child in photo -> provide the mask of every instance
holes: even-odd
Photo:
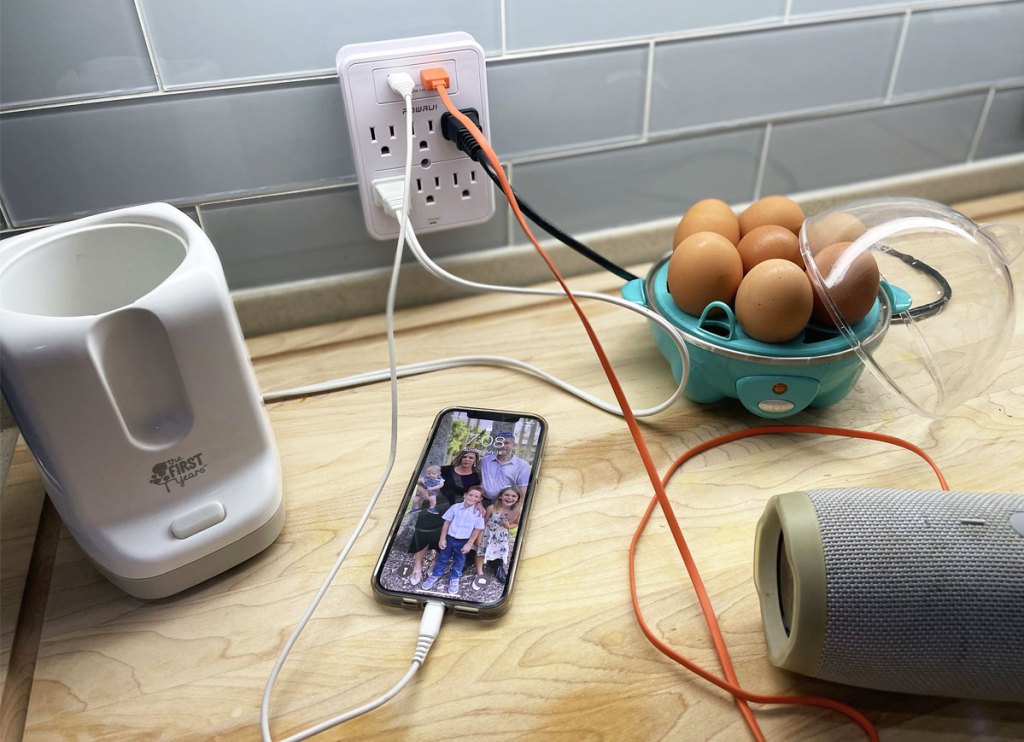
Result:
[[[422,584],[423,589],[430,590],[440,579],[451,561],[448,592],[453,595],[459,593],[459,583],[467,555],[483,530],[485,521],[476,509],[483,496],[483,489],[479,486],[472,486],[466,490],[463,501],[448,508],[442,516],[444,520],[438,545],[441,550],[429,577]]]
[[[437,514],[437,495],[446,481],[441,475],[441,468],[436,465],[431,465],[426,468],[424,476],[418,479],[416,492],[412,498],[412,506],[414,510],[422,507],[424,502],[428,503],[427,512]]]
[[[519,489],[510,485],[501,490],[495,502],[487,508],[484,528],[476,558],[476,569],[477,577],[474,582],[474,588],[479,589],[487,583],[483,569],[485,562],[501,559],[503,571],[507,575],[512,543],[509,529],[516,527],[519,523],[522,511]]]

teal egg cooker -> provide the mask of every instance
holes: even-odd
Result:
[[[681,311],[673,301],[667,287],[668,256],[656,264],[646,278],[631,281],[621,290],[624,298],[653,310],[672,322],[685,339],[690,358],[689,376],[683,393],[694,402],[713,403],[727,397],[737,399],[751,412],[765,418],[782,418],[790,416],[808,407],[825,407],[836,403],[849,393],[865,368],[861,359],[840,331],[809,326],[796,338],[785,343],[765,343],[747,336],[737,322],[731,307],[721,302],[710,303],[699,318]],[[910,305],[906,297],[896,306],[896,294],[901,293],[885,284],[869,313],[851,328],[866,348],[874,348],[888,329],[893,310],[902,311]],[[683,358],[664,329],[650,323],[657,346],[668,362],[677,385],[684,374]]]
[[[632,280],[621,290],[625,299],[649,309],[668,321],[686,344],[689,367],[665,328],[650,321],[657,346],[667,360],[677,385],[685,377],[684,396],[698,403],[713,403],[725,398],[735,398],[756,416],[773,419],[789,417],[809,408],[823,408],[836,404],[852,390],[866,368],[913,411],[935,419],[982,391],[991,379],[1012,335],[1015,299],[1009,265],[1024,252],[1024,234],[1012,224],[983,227],[942,204],[915,198],[879,198],[842,205],[806,219],[800,234],[800,249],[809,278],[834,323],[831,327],[808,325],[796,338],[784,343],[764,343],[746,335],[728,304],[713,301],[698,318],[682,311],[672,299],[667,282],[669,255],[656,263],[645,278]],[[879,293],[869,313],[855,324],[844,321],[833,296],[853,262],[863,253],[871,253],[881,274]],[[821,274],[813,256],[838,241],[850,244],[826,275]]]

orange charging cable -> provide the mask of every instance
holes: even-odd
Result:
[[[674,650],[655,634],[644,618],[639,603],[635,571],[637,546],[659,500],[653,496],[635,532],[629,548],[629,574],[631,598],[635,615],[643,633],[658,650],[692,672],[738,697],[750,702],[770,704],[788,704],[824,707],[846,714],[860,725],[871,739],[877,739],[877,733],[870,721],[846,705],[830,699],[804,696],[785,696],[749,693],[734,683],[726,683]],[[948,490],[949,486],[934,460],[919,447],[896,437],[870,432],[821,426],[793,425],[774,425],[747,429],[725,434],[692,447],[673,462],[664,476],[663,485],[667,484],[676,471],[688,460],[715,447],[748,437],[772,434],[819,434],[884,442],[904,448],[920,456],[934,471],[943,490]],[[716,650],[720,654],[725,651],[725,642],[717,622],[708,594],[685,540],[677,543],[693,587],[706,619]]]
[[[449,80],[447,72],[440,68],[421,70],[421,80],[426,90],[436,90],[449,113],[467,129],[479,145],[499,178],[502,190],[523,232],[533,245],[562,289],[580,320],[593,346],[632,436],[659,503],[666,514],[670,528],[677,543],[685,543],[654,462],[626,396],[607,356],[592,326],[569,287],[546,251],[542,248],[530,229],[518,205],[499,158],[486,138],[475,124],[454,105],[447,91]],[[756,739],[765,740],[751,710],[745,701],[737,698],[736,702]],[[733,684],[738,682],[727,651],[719,657],[727,678]]]
[[[462,124],[476,141],[499,177],[502,190],[521,228],[547,266],[574,309],[593,346],[629,429],[655,494],[652,500],[660,505],[680,553],[692,563],[689,551],[668,497],[636,419],[610,362],[592,326],[575,297],[551,259],[532,233],[520,209],[497,155],[477,126],[455,106],[447,92],[448,75],[442,68],[421,70],[421,80],[427,90],[436,90],[449,113]],[[756,739],[765,740],[747,701],[770,703],[791,703],[829,708],[843,713],[864,729],[870,739],[878,740],[877,732],[871,722],[859,712],[845,704],[826,698],[767,696],[750,693],[740,688],[724,642],[715,642],[717,654],[726,676],[725,681],[676,654],[653,635],[642,618],[634,590],[633,606],[643,631],[656,647],[697,674],[731,693]],[[709,602],[702,603],[706,618],[714,634],[717,624]],[[653,503],[641,524],[645,528]],[[692,574],[696,574],[695,564]]]

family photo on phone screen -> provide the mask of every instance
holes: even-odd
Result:
[[[378,577],[381,588],[392,591],[439,596],[490,604],[501,599],[509,574],[542,432],[540,420],[527,416],[506,420],[472,416],[468,411],[454,410],[442,416],[421,467],[405,499],[402,518]]]

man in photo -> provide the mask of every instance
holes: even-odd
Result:
[[[507,486],[516,488],[521,497],[525,496],[531,473],[531,466],[527,461],[517,456],[513,452],[516,444],[511,430],[500,431],[492,430],[493,445],[494,453],[484,456],[480,462],[480,473],[484,489],[485,507],[493,503]]]

